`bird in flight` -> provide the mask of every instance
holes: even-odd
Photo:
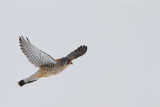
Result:
[[[31,63],[37,67],[39,67],[38,71],[32,75],[25,79],[19,81],[18,83],[21,87],[22,86],[26,84],[31,83],[35,81],[36,81],[42,77],[46,77],[57,74],[61,72],[70,65],[72,64],[72,60],[77,58],[85,54],[87,50],[87,46],[84,45],[79,47],[75,50],[69,54],[65,57],[59,59],[55,59],[51,57],[51,56],[44,52],[39,49],[33,45],[32,44],[27,37],[25,38],[22,36],[19,37],[20,46],[22,51],[26,56]]]

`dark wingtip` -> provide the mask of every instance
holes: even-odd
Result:
[[[25,84],[24,80],[22,80],[18,82],[18,83],[21,88],[24,84],[25,86]]]
[[[86,45],[82,45],[81,48],[83,50],[83,54],[85,54],[87,51],[87,46]]]
[[[84,45],[82,46],[85,48],[86,52],[88,48],[86,45]]]
[[[22,35],[18,37],[21,39],[24,38]]]
[[[22,35],[20,36],[19,37],[19,41],[21,44],[22,39],[24,39]]]
[[[27,41],[30,43],[29,39],[26,37]]]
[[[19,36],[19,40],[21,40],[21,36]]]
[[[19,41],[22,42],[20,41],[25,40],[26,41],[27,40],[30,44],[30,40],[26,37],[26,40],[22,35],[20,36],[19,37]]]

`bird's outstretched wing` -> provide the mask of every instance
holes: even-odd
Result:
[[[83,45],[84,46],[81,46],[66,56],[68,58],[71,60],[75,59],[85,54],[87,50],[87,46]]]
[[[37,67],[45,66],[48,65],[46,66],[50,65],[53,65],[57,63],[52,57],[39,49],[33,45],[31,43],[27,37],[26,36],[26,40],[25,38],[21,36],[22,37],[19,37],[20,46],[22,51],[27,57],[29,61]]]

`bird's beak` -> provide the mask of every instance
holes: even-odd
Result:
[[[70,60],[69,64],[73,64],[71,60]]]

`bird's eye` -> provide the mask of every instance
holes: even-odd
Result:
[[[67,60],[67,66],[69,64],[69,60]]]
[[[66,65],[70,64],[69,63],[69,60],[65,60],[64,63]]]

